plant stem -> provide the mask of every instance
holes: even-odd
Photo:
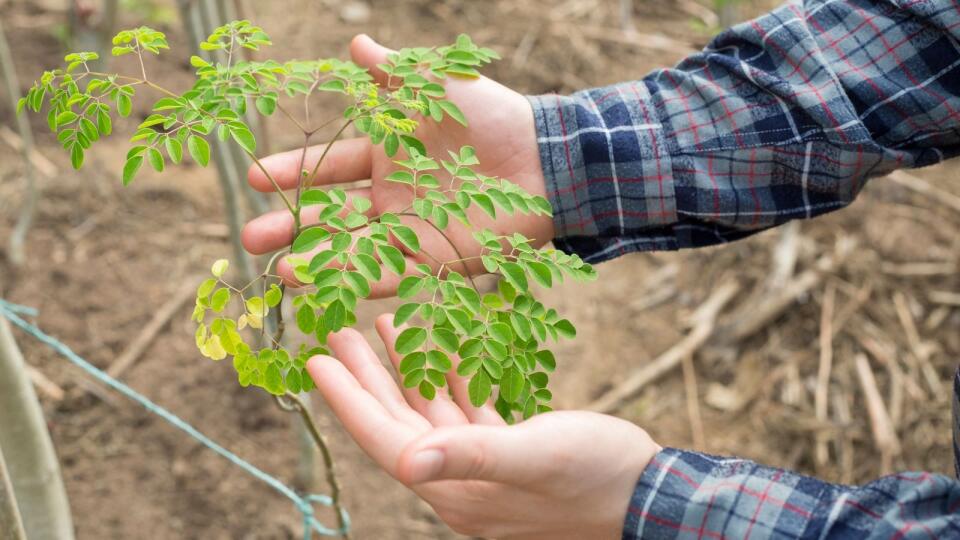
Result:
[[[430,220],[422,220],[435,229],[448,243],[454,251],[463,267],[465,277],[469,280],[473,288],[479,292],[479,289],[472,276],[466,264],[466,260],[463,256],[454,242],[446,235],[444,231]],[[408,212],[403,212],[396,214],[399,216],[407,216],[420,218],[417,214]]]
[[[352,118],[344,124],[333,137],[329,143],[326,146],[320,158],[309,175],[307,176],[306,183],[306,187],[308,188],[312,186],[315,176],[328,153],[335,143],[345,131],[353,122]]]
[[[276,397],[276,401],[283,409],[297,412],[306,426],[313,440],[320,451],[325,465],[326,473],[326,479],[330,489],[330,496],[333,508],[336,513],[339,526],[343,532],[342,537],[349,540],[349,534],[346,530],[346,523],[340,501],[341,489],[336,475],[333,457],[324,438],[320,433],[309,409],[298,396],[288,391],[285,395]]]

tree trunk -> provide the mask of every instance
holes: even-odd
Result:
[[[0,540],[26,540],[21,519],[19,513],[14,496],[13,490],[3,457],[1,450],[0,453]]]
[[[32,540],[72,540],[74,536],[71,514],[58,463],[40,406],[27,374],[23,358],[14,340],[9,322],[0,316],[0,447],[3,451],[26,534]]]

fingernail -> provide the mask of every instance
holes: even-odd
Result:
[[[442,470],[444,459],[444,455],[442,451],[435,449],[428,449],[417,452],[412,459],[412,468],[411,483],[421,483],[432,479]]]

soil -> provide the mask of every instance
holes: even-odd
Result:
[[[660,444],[741,456],[842,482],[866,482],[890,468],[951,473],[949,380],[960,353],[960,308],[932,301],[930,291],[960,291],[960,214],[886,180],[874,180],[851,209],[802,225],[797,273],[807,269],[842,236],[855,238],[858,247],[847,262],[753,337],[725,347],[711,347],[696,356],[686,384],[680,368],[650,385],[618,413],[646,428]],[[121,135],[99,144],[82,172],[75,173],[40,119],[32,118],[40,152],[61,169],[57,177],[41,180],[42,198],[29,240],[27,264],[18,270],[0,259],[0,297],[39,308],[38,325],[99,366],[108,366],[184,280],[195,280],[214,258],[230,256],[214,172],[187,165],[163,176],[145,172],[132,188],[120,188],[119,173],[127,144]],[[300,538],[300,516],[287,500],[149,414],[92,383],[50,350],[18,333],[27,362],[68,391],[65,400],[41,399],[61,462],[79,538]],[[244,2],[246,14],[276,39],[271,57],[344,56],[350,36],[365,31],[390,46],[447,43],[463,30],[505,56],[489,74],[524,93],[562,92],[628,79],[681,59],[682,50],[651,50],[622,43],[617,3],[611,0],[372,1],[369,21],[353,7],[341,21],[341,2]],[[771,231],[728,246],[680,253],[632,254],[599,267],[600,279],[590,286],[565,285],[548,293],[545,299],[575,321],[580,336],[558,349],[559,369],[553,388],[558,408],[581,408],[683,337],[685,317],[719,284],[735,276],[745,288],[735,303],[743,307],[766,282],[782,232]],[[123,380],[256,465],[293,483],[300,450],[293,419],[262,392],[239,388],[229,364],[216,365],[196,354],[188,308],[184,308]],[[415,497],[373,465],[318,402],[319,420],[332,445],[357,539],[457,538]],[[52,27],[67,20],[64,13],[9,2],[0,9],[24,86],[44,67],[57,66],[63,49]],[[881,359],[869,357],[882,394],[891,411],[903,451],[887,466],[880,458],[853,362],[865,332],[888,344],[912,392],[893,382]],[[834,339],[830,419],[817,422],[813,408],[824,287],[835,287],[838,314],[851,305],[858,291],[870,286],[870,298],[848,316]],[[709,39],[675,3],[639,0],[632,19],[637,29],[700,45]],[[0,143],[0,238],[8,238],[22,195],[20,157]],[[171,86],[188,84],[188,66],[169,59],[186,57],[183,31],[176,21],[156,24],[169,34],[174,52],[154,64]],[[927,363],[908,339],[895,309],[897,294],[904,298],[923,342],[934,345]],[[916,174],[960,196],[957,165],[930,168]],[[364,306],[360,326],[368,329],[374,315],[396,306],[387,300]],[[817,467],[813,453],[818,433],[829,440],[831,460]],[[297,141],[278,126],[270,130],[273,149],[292,147]],[[918,262],[943,263],[949,270],[923,274],[903,265]],[[126,11],[120,18],[125,27],[144,23]],[[608,29],[609,40],[576,28]],[[745,15],[761,11],[763,1],[744,7]],[[0,114],[3,125],[14,125],[8,108]],[[114,128],[129,133],[132,120]]]

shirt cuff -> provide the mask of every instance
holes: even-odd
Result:
[[[652,97],[642,80],[583,91],[570,96],[548,95],[528,97],[534,112],[538,143],[548,196],[554,211],[555,245],[566,252],[575,253],[594,262],[611,258],[627,251],[677,249],[676,235],[655,233],[676,222],[677,216],[674,182],[668,142]]]
[[[657,538],[670,539],[696,535],[703,538],[738,537],[744,534],[759,537],[802,537],[826,497],[832,500],[831,485],[817,480],[758,465],[751,461],[732,458],[721,458],[693,452],[667,448],[656,455],[641,476],[631,500],[624,524],[623,539]]]

